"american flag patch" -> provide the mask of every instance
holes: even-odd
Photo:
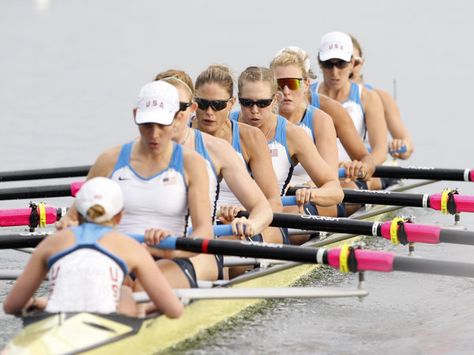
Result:
[[[174,174],[173,176],[167,176],[163,178],[163,181],[164,185],[173,185],[177,183],[177,178]]]
[[[272,157],[276,157],[280,154],[279,153],[277,148],[272,148],[274,149],[270,149],[270,153]]]

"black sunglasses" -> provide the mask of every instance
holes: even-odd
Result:
[[[339,69],[344,69],[348,66],[350,62],[347,62],[343,60],[339,60],[335,61],[328,60],[326,61],[322,61],[320,62],[321,66],[325,69],[333,69],[331,68],[336,67]]]
[[[179,102],[179,111],[186,111],[192,104],[191,102]]]
[[[202,110],[206,110],[210,107],[211,107],[213,111],[220,111],[226,108],[227,104],[230,100],[232,98],[230,98],[226,100],[208,100],[200,98],[195,98],[195,102],[197,103],[199,109]]]
[[[239,102],[241,105],[241,106],[249,108],[249,107],[253,107],[255,105],[260,108],[263,108],[267,107],[272,103],[273,99],[266,99],[254,100],[243,98],[239,98]]]

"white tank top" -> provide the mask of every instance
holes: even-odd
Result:
[[[368,142],[366,123],[365,119],[365,115],[362,104],[361,100],[362,90],[362,85],[351,82],[350,92],[347,100],[341,103],[342,105],[351,117],[355,127],[359,135],[365,144]],[[339,139],[337,139],[337,144],[339,155],[339,161],[351,160],[349,156],[345,150]],[[316,83],[314,86],[314,89],[317,93],[320,83]]]
[[[124,197],[124,215],[116,230],[126,234],[143,234],[146,228],[159,228],[169,230],[176,236],[185,236],[188,223],[188,211],[187,188],[184,177],[182,146],[173,143],[173,153],[168,167],[152,177],[146,178],[139,175],[130,165],[130,156],[134,142],[123,145],[110,179],[115,180],[121,187]]]
[[[277,116],[277,123],[274,137],[267,143],[272,159],[272,165],[276,175],[280,190],[280,196],[284,195],[287,187],[292,177],[294,168],[289,151],[288,151],[286,131],[287,125],[287,120],[281,116]]]
[[[108,313],[116,312],[124,275],[128,274],[127,265],[118,257],[110,253],[97,242],[102,236],[111,231],[111,228],[89,223],[71,229],[76,238],[76,244],[72,247],[65,250],[53,256],[48,260],[50,288],[50,293],[46,312],[85,312]]]

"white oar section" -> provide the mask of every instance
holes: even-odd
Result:
[[[223,299],[273,299],[296,298],[335,298],[358,297],[366,297],[370,292],[360,289],[347,290],[335,288],[292,287],[287,288],[223,288],[201,289],[175,289],[174,291],[177,296],[183,300],[200,300]],[[144,292],[134,293],[134,300],[141,303],[150,301],[148,295]]]

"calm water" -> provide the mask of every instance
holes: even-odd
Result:
[[[334,29],[353,33],[362,43],[366,57],[365,76],[368,82],[391,91],[396,80],[397,101],[416,144],[416,152],[409,164],[416,165],[462,168],[472,166],[472,115],[470,107],[474,68],[468,60],[474,51],[470,45],[474,31],[471,2],[462,1],[351,1],[323,2],[243,1],[232,3],[217,1],[100,1],[96,0],[38,1],[0,0],[0,166],[2,171],[19,169],[88,164],[104,149],[131,139],[137,134],[130,114],[138,89],[158,72],[170,68],[186,69],[194,78],[210,63],[226,63],[238,74],[247,65],[266,65],[280,48],[295,44],[309,51],[314,59],[321,35]],[[361,304],[354,300],[334,301],[302,301],[282,302],[253,321],[242,322],[235,331],[221,334],[186,351],[194,354],[231,352],[250,353],[380,353],[469,353],[472,348],[471,334],[474,328],[472,281],[443,277],[398,274],[369,274],[367,285],[372,294]],[[435,258],[472,260],[470,248],[443,245],[419,247],[419,255]],[[0,254],[0,268],[20,269],[26,259],[24,254],[3,250]],[[6,341],[18,324],[3,315],[0,319],[0,341]],[[438,191],[443,187],[460,187],[463,194],[474,194],[474,187],[461,183],[444,183],[428,187],[427,191]],[[450,219],[413,210],[421,223],[450,223]],[[0,202],[0,208],[26,206],[26,201]],[[335,278],[334,283],[353,284],[352,278]],[[474,218],[465,216],[464,223],[474,231]],[[1,283],[0,298],[8,291],[8,285]],[[52,204],[67,205],[68,200],[57,200]]]

